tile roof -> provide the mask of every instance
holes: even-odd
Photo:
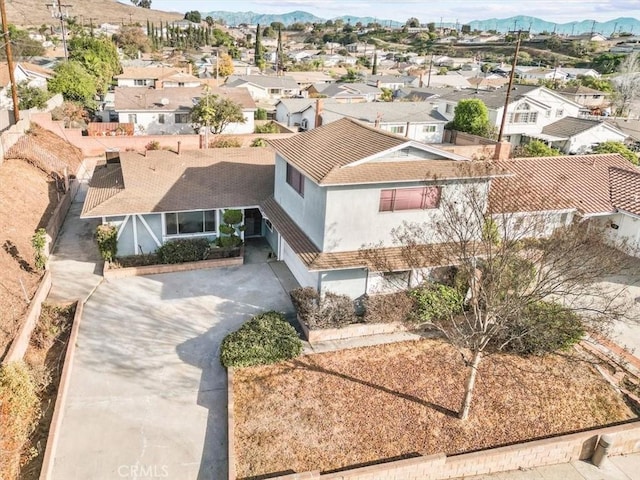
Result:
[[[430,178],[488,178],[502,173],[500,169],[487,168],[485,164],[468,162],[466,158],[361,123],[348,118],[344,118],[318,128],[284,139],[277,139],[268,141],[284,159],[317,183],[323,185],[377,183],[393,181],[420,181]],[[387,161],[366,162],[358,165],[351,164],[384,152],[410,145],[424,150],[430,156],[426,158],[397,158]]]
[[[505,168],[517,175],[507,178],[497,178],[492,181],[489,199],[492,211],[515,212],[524,212],[575,209],[585,215],[613,212],[615,208],[610,191],[610,171],[612,167],[638,174],[640,171],[619,154],[600,154],[598,155],[585,155],[514,159],[503,164]],[[636,188],[640,191],[640,182]]]
[[[573,117],[565,117],[542,128],[542,133],[544,134],[560,138],[566,139],[587,131],[606,122],[603,121],[593,120]]]
[[[382,90],[377,87],[368,85],[363,83],[332,83],[330,84],[319,84],[321,85],[314,84],[314,87],[323,95],[325,95],[329,98],[355,96],[375,94],[382,94]]]
[[[607,96],[611,94],[609,93],[594,89],[581,85],[578,85],[570,87],[565,87],[556,91],[562,95],[568,94],[569,95],[596,95]]]
[[[379,117],[382,123],[393,122],[440,122],[444,123],[448,120],[434,109],[430,103],[424,102],[368,102],[366,103],[359,103],[347,104],[341,103],[329,104],[325,103],[323,109],[323,118],[328,115],[328,119],[332,117],[337,118],[348,117],[357,120],[369,123],[375,123]]]
[[[618,209],[640,216],[640,170],[635,171],[613,167],[609,169],[611,188],[611,198],[613,206]]]
[[[321,252],[287,214],[272,196],[259,206],[265,217],[269,219],[291,248],[310,271],[321,271],[368,267],[372,268],[376,267],[370,259],[378,255],[384,255],[385,264],[390,271],[399,270],[406,270],[415,266],[415,254],[408,258],[407,251],[400,247],[374,248],[369,259],[361,250],[334,252]],[[446,245],[418,245],[420,258],[424,260],[423,266],[436,266],[449,264]]]
[[[265,148],[229,148],[204,150],[184,151],[179,155],[169,151],[148,151],[146,156],[133,152],[120,152],[120,163],[97,166],[83,207],[82,217],[86,218],[129,214],[239,207],[258,205],[273,193],[274,183],[274,152]]]

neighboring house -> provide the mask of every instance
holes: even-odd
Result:
[[[367,77],[367,84],[379,88],[385,88],[394,91],[398,90],[404,87],[419,87],[420,79],[419,77],[408,75],[376,75]]]
[[[318,99],[310,105],[301,113],[301,127],[306,130],[317,127],[316,122],[319,118],[321,126],[345,118],[349,118],[380,129],[414,140],[425,143],[442,143],[445,125],[448,121],[427,102],[377,102],[348,104],[327,102],[323,99]]]
[[[302,91],[314,84],[326,84],[335,83],[336,79],[327,74],[323,72],[315,72],[285,72],[283,76],[291,78],[296,82],[300,89]]]
[[[567,87],[557,90],[557,92],[574,102],[579,104],[589,109],[602,109],[608,107],[610,94],[606,92],[604,92],[580,85],[579,86]]]
[[[273,140],[269,142],[276,152],[274,196],[262,204],[261,209],[270,226],[266,238],[279,259],[284,261],[300,284],[312,287],[323,293],[330,291],[356,298],[368,293],[384,291],[390,278],[404,280],[407,286],[422,281],[426,273],[423,269],[413,270],[402,259],[391,235],[391,229],[404,222],[436,222],[441,218],[440,199],[458,196],[465,185],[476,184],[481,188],[488,189],[491,178],[496,175],[495,169],[481,162],[471,162],[460,156],[374,128],[346,118],[287,139]],[[359,253],[365,245],[375,245],[376,251],[395,259],[391,272],[376,272]],[[423,268],[440,265],[436,255],[432,263]]]
[[[541,133],[532,135],[532,137],[542,140],[550,146],[557,149],[566,154],[582,154],[589,153],[595,145],[608,141],[623,142],[627,139],[627,135],[615,127],[607,123],[603,120],[593,120],[581,118],[566,117],[544,127]]]
[[[568,78],[568,74],[560,69],[534,68],[533,69],[518,67],[516,70],[516,76],[523,80],[531,82],[537,82],[543,80],[555,80],[561,82],[565,82]]]
[[[520,145],[522,136],[530,136],[541,133],[544,127],[564,117],[578,117],[582,107],[558,93],[541,86],[517,85],[512,90],[507,111],[507,120],[505,125],[504,138],[515,146]],[[476,98],[482,100],[488,108],[490,122],[496,129],[500,127],[504,111],[506,90],[487,91],[463,90],[444,95],[434,100],[438,103],[438,111],[449,120],[453,120],[455,108],[460,100]]]
[[[530,158],[519,158],[504,163],[504,168],[516,175],[493,180],[490,192],[491,209],[509,214],[509,221],[514,223],[510,228],[518,228],[518,217],[525,219],[535,215],[543,216],[547,227],[543,234],[550,234],[556,226],[569,224],[574,218],[594,221],[606,228],[610,239],[616,242],[626,241],[628,252],[637,255],[640,245],[640,170],[619,154]]]
[[[316,103],[316,99],[308,98],[292,98],[288,99],[282,99],[277,102],[275,106],[275,120],[280,123],[289,127],[300,127],[302,124],[302,114],[306,109]]]
[[[593,69],[587,68],[573,68],[561,67],[560,70],[567,74],[567,79],[575,79],[579,77],[587,77],[600,78],[601,74],[597,71]]]
[[[182,151],[178,154],[165,150],[149,151],[144,155],[134,152],[121,152],[119,157],[95,168],[80,218],[99,218],[103,223],[117,227],[118,255],[149,254],[168,241],[184,238],[206,238],[213,241],[219,234],[222,214],[226,209],[239,209],[243,211],[246,230],[240,234],[244,238],[264,235],[264,226],[258,206],[273,193],[274,157],[270,149],[250,148]]]
[[[47,89],[47,80],[53,77],[56,74],[51,70],[29,62],[18,62],[14,64],[14,79],[17,84],[26,84],[31,87],[39,88],[45,90]],[[0,108],[5,109],[9,109],[13,108],[13,103],[11,91],[11,85],[8,66],[7,62],[0,62]]]
[[[275,101],[281,98],[298,96],[300,93],[300,89],[297,83],[291,78],[283,76],[253,75],[245,75],[239,76],[233,75],[227,78],[225,85],[229,87],[243,87],[247,89],[255,101]]]
[[[117,81],[117,87],[150,87],[154,88],[187,86],[185,87],[195,87],[200,85],[199,80],[191,74],[190,67],[185,71],[172,67],[161,66],[137,67],[124,67],[122,73],[114,77]]]
[[[314,84],[307,89],[308,95],[312,97],[319,96],[334,99],[339,102],[346,103],[372,102],[380,99],[383,93],[379,88],[362,83],[335,83],[331,84]]]
[[[440,96],[453,92],[453,89],[434,88],[418,87],[419,88],[411,87],[399,89],[395,94],[395,98],[405,101],[431,101]]]
[[[133,87],[115,87],[114,109],[120,123],[133,123],[137,134],[159,135],[168,134],[194,134],[190,115],[192,108],[203,95],[205,90],[201,87],[181,87],[162,89],[141,89]],[[219,88],[210,90],[210,92],[227,97],[242,106],[243,114],[245,119],[245,123],[232,123],[227,126],[223,133],[232,133],[236,134],[253,133],[254,129],[254,113],[256,109],[255,103],[246,89]]]

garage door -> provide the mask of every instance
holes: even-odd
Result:
[[[281,236],[282,254],[282,259],[288,267],[298,282],[303,287],[309,287],[318,288],[318,273],[308,271],[303,263],[283,238]]]

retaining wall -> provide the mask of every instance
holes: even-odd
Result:
[[[205,260],[194,262],[190,262],[175,264],[166,264],[135,267],[119,268],[110,268],[108,262],[105,262],[103,273],[105,279],[110,279],[134,276],[139,276],[188,271],[193,270],[219,268],[243,265],[244,261],[242,254],[241,256],[228,258]]]
[[[335,340],[340,340],[373,335],[388,334],[400,332],[405,332],[410,330],[406,325],[399,323],[388,323],[354,324],[339,328],[315,329],[310,329],[298,316],[298,322],[302,329],[306,338],[311,344],[319,342]]]

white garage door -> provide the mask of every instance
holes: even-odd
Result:
[[[303,287],[309,287],[318,288],[318,273],[308,271],[303,263],[283,238],[281,236],[282,255],[282,259],[288,267],[298,282]]]

